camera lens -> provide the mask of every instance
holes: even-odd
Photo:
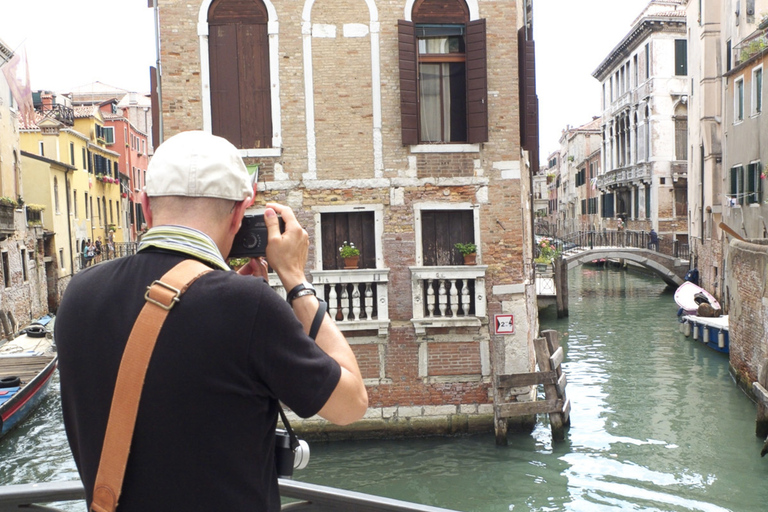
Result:
[[[304,469],[308,464],[310,456],[310,450],[309,446],[307,442],[299,438],[299,445],[294,453],[294,469]]]
[[[252,249],[258,245],[259,245],[259,236],[252,232],[248,232],[244,237],[242,243],[244,248],[248,249]]]

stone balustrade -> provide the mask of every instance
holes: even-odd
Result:
[[[480,326],[486,315],[485,278],[486,265],[411,267],[413,307],[413,322],[417,334],[426,334],[426,328],[441,327]]]

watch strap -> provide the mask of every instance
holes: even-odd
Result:
[[[293,300],[297,298],[305,295],[312,294],[316,295],[316,292],[314,288],[309,282],[304,282],[297,285],[289,291],[286,297],[286,301],[290,304],[292,304]]]
[[[318,309],[313,320],[313,322],[310,328],[309,335],[310,338],[315,339],[325,317],[328,308],[328,304],[322,299],[318,298]]]

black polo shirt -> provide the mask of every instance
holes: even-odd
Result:
[[[261,279],[216,269],[197,280],[170,313],[160,333],[147,373],[118,511],[277,511],[280,507],[273,453],[278,399],[304,418],[315,414],[322,408],[340,379],[340,367],[307,336],[289,306]],[[58,348],[62,403],[67,434],[90,503],[118,369],[127,338],[143,304],[146,287],[187,256],[169,251],[149,248],[140,253],[87,268],[73,277],[63,297],[55,322],[55,339]]]

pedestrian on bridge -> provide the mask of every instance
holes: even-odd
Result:
[[[649,241],[648,248],[658,252],[659,248],[659,244],[658,235],[653,228],[652,228],[649,234]]]
[[[625,226],[624,221],[622,217],[618,217],[617,222],[617,231],[618,245],[623,247],[625,244],[625,237],[624,230]]]

